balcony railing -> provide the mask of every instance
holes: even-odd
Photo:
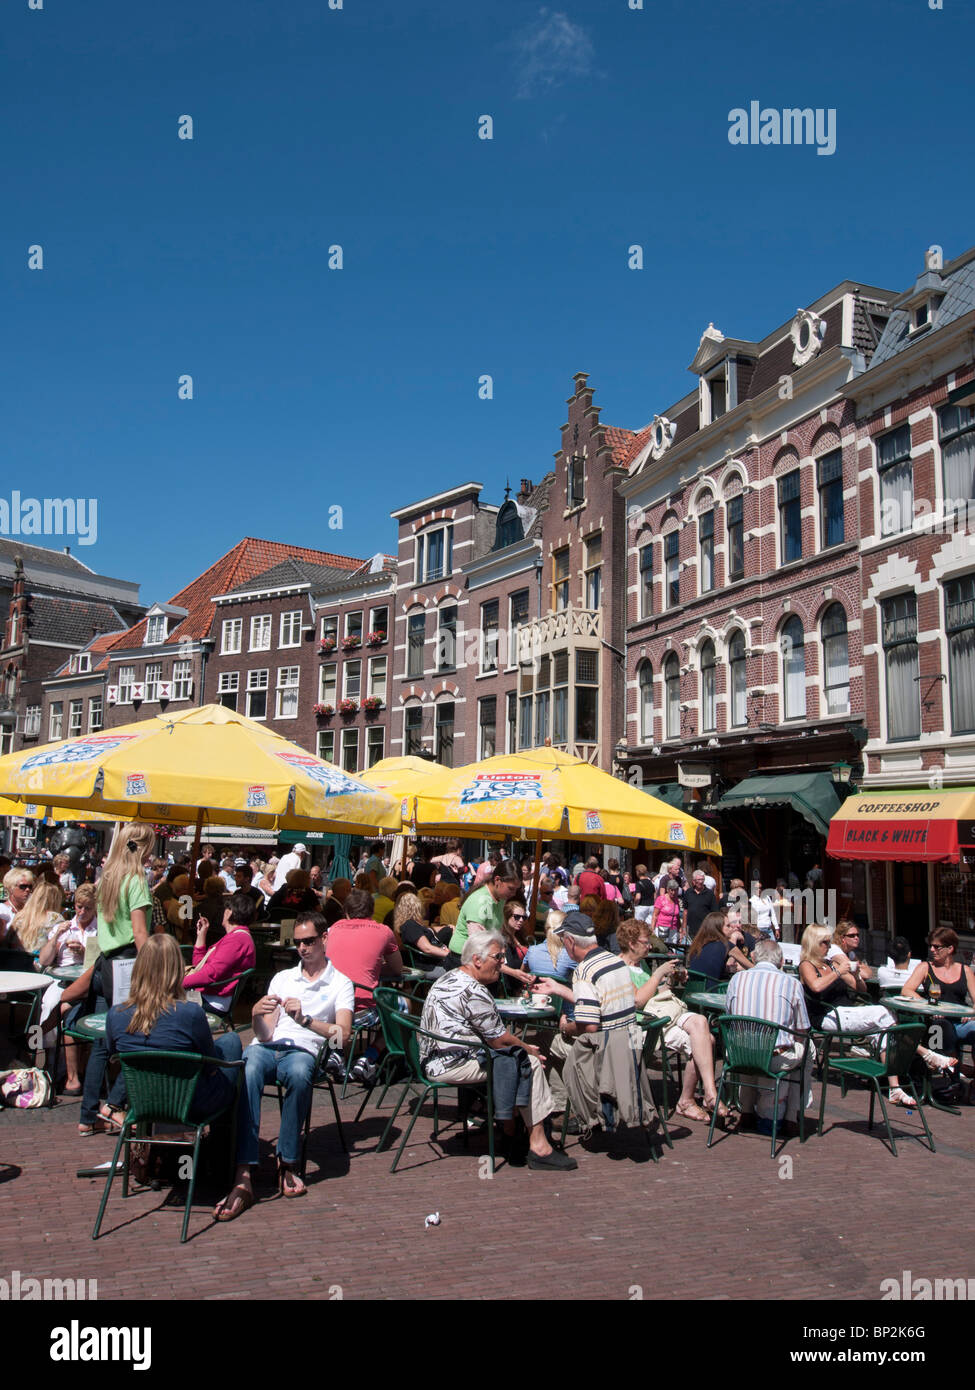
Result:
[[[578,640],[602,640],[602,610],[570,606],[522,624],[518,632],[519,647],[525,658],[548,651],[557,646]]]

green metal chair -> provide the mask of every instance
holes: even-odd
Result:
[[[718,994],[726,993],[730,981],[726,979],[715,982],[713,978],[688,969],[686,983],[684,987],[685,994],[696,992],[706,992]]]
[[[896,1147],[881,1086],[891,1074],[896,1075],[902,1088],[907,1087],[917,1107],[931,1152],[937,1151],[910,1070],[916,1059],[917,1046],[923,1041],[927,1031],[923,1021],[896,1025],[885,1030],[886,1050],[884,1059],[849,1057],[829,1058],[829,1040],[833,1035],[826,1033],[827,1041],[823,1058],[823,1082],[818,1127],[818,1133],[822,1136],[824,1119],[828,1076],[831,1069],[844,1077],[854,1077],[865,1081],[871,1086],[868,1131],[873,1129],[875,1097],[879,1099],[892,1155],[897,1156]]]
[[[214,982],[207,987],[207,993],[214,994],[226,985],[234,983],[234,988],[229,998],[229,1007],[226,1011],[215,1008],[204,996],[201,1000],[202,1006],[208,1015],[220,1021],[223,1025],[223,1031],[242,1031],[251,1026],[250,1019],[238,1029],[233,1022],[234,1010],[242,994],[247,981],[256,973],[255,968],[250,968],[219,981]]]
[[[243,1061],[228,1061],[194,1053],[151,1050],[128,1051],[118,1055],[125,1080],[129,1107],[119,1135],[92,1235],[93,1241],[98,1238],[112,1183],[116,1175],[119,1157],[124,1153],[122,1171],[123,1199],[128,1197],[130,1145],[144,1140],[144,1128],[156,1123],[176,1124],[194,1132],[192,1164],[180,1241],[185,1243],[198,1170],[199,1153],[204,1131],[223,1115],[230,1114],[230,1162],[234,1159],[237,1105],[244,1067]],[[197,1121],[188,1119],[198,1080],[204,1069],[215,1066],[236,1072],[236,1089],[230,1102]],[[153,1138],[151,1143],[185,1146],[185,1133],[176,1138]]]
[[[343,1100],[346,1095],[357,1046],[364,1035],[368,1036],[377,1026],[375,1022],[368,1021],[372,1010],[372,1006],[358,1007],[353,1016],[353,1024],[341,1094]],[[353,981],[355,991],[364,991],[374,996],[374,992],[372,987]]]
[[[413,1110],[410,1121],[389,1171],[394,1172],[407,1144],[414,1125],[427,1096],[432,1093],[434,1102],[434,1128],[432,1137],[435,1141],[439,1132],[439,1091],[450,1089],[460,1090],[477,1086],[486,1088],[488,1142],[491,1174],[495,1171],[493,1086],[491,1066],[487,1066],[485,1079],[478,1082],[461,1083],[428,1078],[424,1073],[419,1052],[419,1038],[426,1038],[456,1046],[456,1039],[449,1039],[422,1029],[417,1020],[401,1013],[393,1001],[398,997],[395,991],[376,989],[377,1005],[384,1023],[387,1038],[391,1037],[405,1059],[409,1074],[377,1148],[377,1153],[387,1149],[395,1121],[406,1095],[416,1086],[422,1087]],[[465,1122],[463,1131],[465,1147],[467,1143],[467,1127]]]
[[[384,1002],[388,1009],[400,1013],[396,1001],[401,997],[411,997],[404,990],[403,994],[387,987],[377,987],[374,996],[380,1016],[380,1024],[386,1048],[378,1066],[376,1075],[370,1087],[365,1091],[362,1102],[355,1117],[356,1123],[361,1117],[370,1099],[382,1082],[383,1088],[376,1107],[381,1108],[399,1067],[409,1070],[409,1060],[400,1035],[387,1025],[385,1011],[381,1006]],[[407,1086],[413,1085],[412,1078]]]
[[[670,1026],[670,1019],[654,1019],[638,1014],[637,1021],[645,1033],[644,1040],[640,1055],[639,1067],[641,1072],[647,1068],[658,1037],[660,1038],[662,1055],[666,1053],[662,1035],[665,1029]],[[655,1113],[661,1126],[664,1141],[669,1147],[674,1148],[667,1125],[668,1095],[666,1069],[665,1064],[663,1084],[664,1110],[661,1109],[651,1091]],[[560,1145],[564,1150],[571,1110],[571,1101],[567,1093],[560,1140]],[[657,1151],[648,1128],[644,1129],[652,1158],[655,1163],[659,1161]],[[638,1073],[638,1087],[640,1078]]]
[[[717,1097],[708,1132],[707,1147],[712,1145],[716,1122],[727,1085],[730,1096],[732,1086],[749,1085],[759,1090],[772,1091],[774,1096],[770,1157],[775,1157],[778,1127],[778,1101],[781,1084],[795,1082],[803,1088],[810,1042],[810,1035],[764,1019],[724,1014],[716,1020],[723,1048],[724,1062],[718,1085]],[[786,1033],[804,1042],[803,1052],[798,1066],[788,1071],[774,1071],[771,1065],[779,1033]],[[801,1094],[799,1109],[799,1143],[805,1142],[805,1095]],[[761,1086],[756,1079],[759,1075],[766,1078],[773,1084]]]

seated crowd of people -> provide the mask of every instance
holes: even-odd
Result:
[[[47,988],[41,1022],[46,1034],[95,1008],[107,1008],[105,1036],[94,1041],[82,1079],[76,1045],[65,1047],[66,1094],[82,1095],[80,1134],[118,1133],[126,1103],[123,1075],[110,1079],[109,1058],[132,1048],[190,1051],[223,1062],[243,1061],[234,1185],[214,1213],[219,1221],[233,1220],[253,1205],[262,1094],[274,1082],[284,1092],[276,1157],[282,1196],[303,1196],[302,1138],[320,1065],[342,1077],[354,1025],[369,1038],[350,1075],[367,1086],[375,1078],[384,1044],[373,990],[410,972],[423,977],[420,1053],[427,1078],[463,1085],[483,1080],[491,1068],[496,1117],[510,1156],[537,1170],[564,1171],[577,1165],[554,1141],[553,1119],[570,1107],[573,1129],[583,1135],[651,1125],[656,1112],[643,1058],[646,1020],[663,1020],[662,1045],[682,1060],[682,1078],[674,1114],[695,1123],[735,1119],[717,1095],[714,1034],[705,1016],[686,1006],[680,987],[726,988],[726,1012],[778,1024],[773,1068],[791,1076],[780,1105],[787,1135],[808,1103],[809,1075],[799,1075],[809,1029],[863,1036],[881,1056],[896,1016],[867,993],[874,973],[862,959],[856,923],[805,927],[795,975],[787,973],[775,927],[750,910],[735,885],[720,899],[706,864],[685,878],[679,858],[663,866],[655,882],[641,865],[631,878],[590,858],[571,876],[554,854],[545,855],[534,894],[534,868],[491,853],[482,863],[465,863],[456,840],[442,854],[385,867],[378,843],[352,877],[330,881],[303,866],[303,844],[270,863],[226,860],[164,865],[153,859],[154,831],[133,823],[117,834],[97,885],[75,885],[71,917],[63,916],[65,892],[56,874],[6,873],[0,945],[31,954],[40,968],[91,961],[76,980]],[[898,937],[876,983],[899,987],[905,995],[975,1002],[975,976],[958,957],[958,936],[944,927],[932,933],[930,962],[911,959],[908,942]],[[292,918],[298,963],[277,971],[250,1011],[254,1038],[245,1051],[236,1030],[213,1036],[206,1013],[227,1014],[239,975],[255,967],[254,922]],[[555,1002],[557,1021],[529,1043],[514,1035],[497,1008],[503,995],[539,991]],[[918,1047],[919,1063],[937,1073],[957,1067],[957,1051],[975,1035],[975,1020],[949,1027],[949,1051]],[[205,1069],[195,1101],[202,1116],[226,1104],[233,1088],[225,1070]],[[742,1086],[740,1127],[772,1132],[769,1093]],[[890,1077],[890,1100],[908,1104],[897,1077]]]

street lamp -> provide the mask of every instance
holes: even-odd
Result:
[[[831,766],[830,771],[833,782],[838,786],[842,785],[847,786],[850,781],[853,769],[851,764],[842,761],[836,763]]]

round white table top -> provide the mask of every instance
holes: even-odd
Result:
[[[24,992],[45,988],[54,981],[48,975],[34,972],[0,971],[0,995]]]

